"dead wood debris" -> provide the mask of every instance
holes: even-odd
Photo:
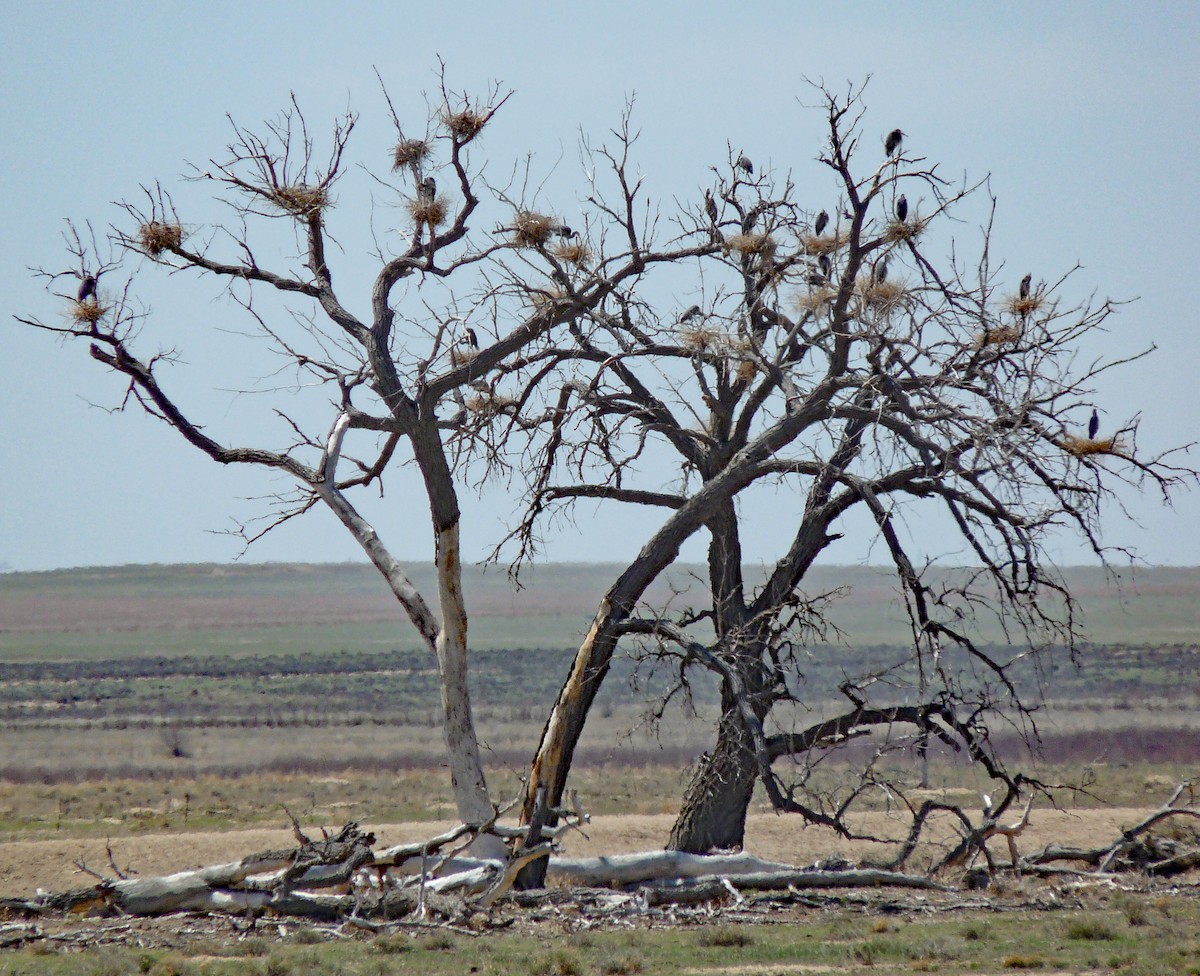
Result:
[[[961,878],[967,890],[985,888],[997,873],[1076,877],[1076,884],[1110,884],[1123,873],[1138,872],[1146,879],[1173,877],[1200,865],[1200,815],[1190,783],[1181,784],[1162,807],[1123,831],[1113,842],[1090,850],[1051,846],[1022,858],[1016,842],[1030,821],[1031,802],[1015,822],[1005,825],[992,816],[966,833],[961,844],[929,874],[906,874],[876,866],[799,869],[742,854],[701,856],[662,851],[602,858],[553,858],[548,889],[528,892],[511,890],[517,872],[530,858],[551,855],[564,832],[582,828],[589,816],[578,808],[556,811],[561,821],[534,850],[520,850],[527,828],[488,823],[459,826],[425,842],[375,850],[375,837],[351,823],[314,841],[292,820],[297,848],[259,852],[241,860],[161,877],[103,878],[90,887],[21,899],[0,899],[0,948],[48,938],[43,929],[55,919],[147,919],[185,912],[245,921],[250,929],[258,919],[320,927],[331,938],[358,930],[378,932],[407,927],[453,927],[470,931],[512,924],[517,915],[531,922],[569,916],[585,927],[647,916],[680,919],[757,912],[760,905],[862,897],[817,895],[830,889],[904,888],[963,906],[960,889],[935,879],[938,870],[966,869]],[[508,840],[515,852],[505,861],[465,857],[470,842],[484,832]],[[1009,849],[1009,863],[999,865],[987,850],[987,840],[1003,836]],[[973,866],[981,856],[987,860],[987,870]]]

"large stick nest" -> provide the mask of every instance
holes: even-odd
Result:
[[[272,201],[281,209],[298,217],[310,217],[319,213],[329,205],[328,187],[321,185],[295,184],[274,188],[271,195]]]
[[[549,216],[531,211],[522,211],[517,213],[514,223],[514,242],[520,247],[540,247],[548,243],[557,226],[556,222]]]
[[[145,253],[152,257],[156,258],[165,251],[174,251],[181,246],[184,236],[183,229],[179,223],[152,220],[141,224],[138,230],[138,241]]]
[[[418,227],[427,226],[432,229],[440,226],[445,223],[449,213],[449,206],[445,197],[440,196],[432,200],[425,197],[419,197],[406,203],[407,209]]]
[[[397,144],[393,152],[393,170],[398,170],[406,166],[411,167],[415,166],[419,167],[430,155],[431,147],[426,141],[418,139],[404,139]]]

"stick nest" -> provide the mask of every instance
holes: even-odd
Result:
[[[445,197],[439,196],[433,200],[421,197],[407,202],[406,206],[411,216],[418,227],[427,226],[432,229],[440,226],[446,222],[449,211],[449,206]]]
[[[739,365],[736,375],[737,382],[745,383],[749,383],[758,372],[758,364],[751,360],[743,360]]]
[[[393,171],[398,170],[406,166],[415,167],[424,162],[430,155],[431,147],[426,141],[418,139],[404,139],[397,144],[393,153]]]
[[[551,217],[531,211],[521,211],[516,216],[514,224],[514,240],[517,245],[523,247],[542,247],[549,241],[557,226],[556,222]]]
[[[815,313],[833,302],[838,293],[836,289],[826,285],[803,292],[798,292],[794,297],[795,308],[802,313]]]
[[[848,242],[848,235],[826,234],[820,236],[814,235],[805,236],[801,241],[805,255],[818,256],[835,252]]]
[[[914,219],[910,220],[892,222],[888,224],[885,234],[885,239],[892,243],[911,240],[919,236],[927,224],[927,220]]]
[[[770,235],[762,234],[739,234],[728,237],[725,243],[727,249],[747,255],[757,255],[765,259],[769,259],[774,256],[778,248],[777,242]]]
[[[297,217],[310,217],[319,213],[329,205],[328,187],[320,185],[297,184],[288,186],[275,187],[271,195],[272,201],[281,209]]]
[[[1061,446],[1070,453],[1078,457],[1097,455],[1122,455],[1122,447],[1118,438],[1096,439],[1091,439],[1083,437],[1068,436],[1063,439]]]
[[[442,122],[458,142],[468,142],[480,133],[487,121],[486,116],[474,109],[465,108],[455,112],[444,112],[441,116]]]
[[[860,286],[860,294],[865,303],[888,311],[900,304],[907,293],[905,287],[897,282],[887,281],[879,282],[865,281]]]
[[[984,331],[975,337],[975,347],[980,348],[989,345],[995,345],[1015,343],[1021,339],[1023,332],[1021,328],[1014,326],[1006,326]]]
[[[1015,316],[1024,319],[1044,305],[1042,296],[1035,294],[1022,298],[1019,294],[1008,297],[1004,306]]]
[[[81,302],[77,301],[72,303],[70,314],[73,321],[79,324],[93,325],[100,320],[108,310],[108,306],[103,306],[93,299],[89,299]]]
[[[680,330],[678,334],[680,343],[683,347],[694,352],[710,352],[722,348],[726,345],[726,337],[721,331],[701,327],[699,328],[688,328]]]
[[[575,265],[582,268],[588,267],[593,256],[590,248],[583,241],[572,240],[559,243],[552,252],[556,258],[562,262]]]
[[[517,402],[513,397],[502,395],[478,394],[467,399],[465,403],[466,408],[474,414],[493,415],[501,413],[514,407]]]
[[[554,288],[537,289],[530,292],[530,300],[533,306],[537,308],[544,308],[564,297],[566,293],[560,289]]]
[[[138,242],[145,253],[154,258],[158,257],[165,251],[173,251],[181,246],[184,235],[183,230],[180,224],[161,221],[149,221],[141,225],[138,229]]]

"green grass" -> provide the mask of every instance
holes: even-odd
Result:
[[[1021,970],[1077,971],[1115,969],[1134,975],[1194,973],[1200,960],[1200,943],[1182,934],[1199,930],[1200,912],[1195,901],[1180,897],[1172,910],[1172,917],[1133,929],[1114,911],[911,914],[891,915],[887,923],[844,908],[795,915],[789,908],[762,918],[775,924],[659,927],[597,931],[566,937],[557,925],[524,933],[496,932],[475,937],[452,933],[404,934],[317,943],[318,933],[253,939],[254,953],[246,954],[251,942],[222,945],[211,939],[169,950],[97,949],[63,955],[29,948],[0,955],[0,975],[103,976],[143,972],[180,976],[192,973],[219,976],[297,976],[325,973],[368,976],[478,973],[482,976],[588,976],[592,974],[718,972],[736,966],[740,972],[772,974],[784,967],[815,966],[846,972],[936,972],[953,974]],[[1104,927],[1111,935],[1102,941],[1070,937],[1071,928],[1085,923]]]

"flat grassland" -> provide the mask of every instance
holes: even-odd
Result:
[[[435,666],[370,566],[129,566],[0,577],[0,895],[26,895],[35,887],[58,889],[84,883],[74,862],[104,868],[106,839],[117,862],[145,875],[227,859],[286,840],[277,830],[289,811],[306,823],[369,822],[387,841],[425,837],[454,814],[442,761]],[[1165,799],[1173,784],[1200,774],[1200,569],[1154,569],[1117,581],[1095,570],[1068,571],[1092,640],[1078,669],[1061,660],[1048,675],[1043,751],[1032,767],[1047,782],[1090,781],[1089,794],[1061,794],[1062,811],[1038,810],[1023,844],[1090,842],[1110,836]],[[550,703],[599,598],[620,568],[600,565],[543,566],[516,592],[501,571],[469,573],[473,699],[496,796],[514,796]],[[1049,948],[1007,965],[1000,920],[961,920],[944,931],[927,929],[919,946],[890,929],[873,929],[859,916],[839,916],[854,932],[836,954],[786,955],[766,933],[711,957],[690,944],[665,957],[652,945],[614,962],[606,941],[572,947],[577,959],[548,956],[535,938],[519,971],[540,972],[712,971],[719,957],[749,973],[892,966],[946,972],[1030,968],[1048,971],[1136,958],[1135,943],[1198,913],[1195,908],[1164,905],[1136,926],[1115,906],[1099,906],[1110,938],[1075,938],[1049,924],[1044,940],[1081,954]],[[645,699],[664,688],[664,677],[618,660],[593,711],[571,778],[595,821],[589,838],[571,838],[572,854],[661,847],[694,758],[709,745],[717,693],[711,682],[696,682],[691,709],[671,707],[659,725],[645,723]],[[891,576],[876,569],[828,567],[811,579],[814,592],[845,588],[829,611],[838,633],[834,648],[813,647],[806,676],[815,713],[831,706],[840,670],[900,654],[906,632]],[[371,960],[311,958],[284,948],[279,971],[511,972],[459,949],[427,952],[417,941],[393,957],[383,948]],[[746,846],[763,856],[805,864],[829,853],[865,852],[771,814],[756,800]],[[953,756],[933,756],[930,788],[966,798],[987,785]],[[241,973],[254,959],[195,960],[191,956],[176,965]],[[685,570],[653,595],[683,606],[690,598]],[[1200,943],[1176,970],[1200,972]],[[429,567],[411,566],[419,585],[432,582]],[[864,816],[887,818],[886,800]],[[982,640],[1003,640],[982,623]]]

